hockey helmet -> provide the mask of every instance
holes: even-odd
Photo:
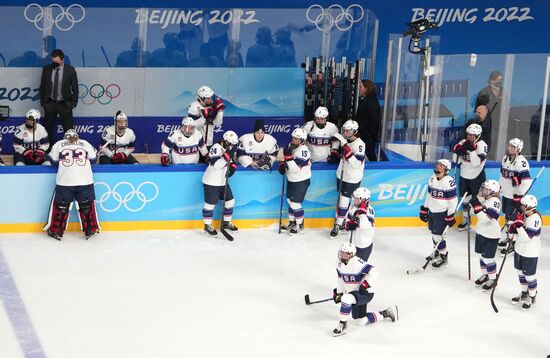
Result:
[[[365,200],[365,201],[369,201],[371,196],[370,190],[364,187],[360,187],[356,189],[355,189],[352,195],[354,199],[358,199],[362,201]]]
[[[181,129],[182,133],[186,136],[188,137],[192,135],[194,130],[195,123],[193,119],[190,117],[184,117],[182,120]]]
[[[444,173],[447,174],[451,169],[451,163],[449,160],[445,159],[440,159],[436,161],[435,166],[434,173],[437,174],[442,174],[441,172],[437,171],[438,164],[444,167]]]
[[[466,133],[474,135],[476,139],[480,137],[482,133],[482,128],[479,124],[473,123],[474,124],[470,124],[466,129]]]
[[[522,211],[525,212],[531,211],[536,209],[538,202],[535,196],[529,194],[524,196],[523,196],[520,201],[521,206],[526,208],[522,209]]]
[[[39,121],[41,116],[39,111],[35,109],[31,109],[25,114],[26,119],[34,119],[35,122],[37,122]]]
[[[339,250],[338,255],[340,262],[347,264],[352,257],[355,256],[356,252],[356,246],[351,243],[347,242],[342,244]]]
[[[314,115],[315,115],[316,118],[327,118],[329,114],[327,107],[321,106],[317,108]]]
[[[69,141],[71,143],[75,143],[79,138],[78,134],[74,129],[70,129],[66,131],[64,135],[64,139]]]
[[[223,135],[223,139],[228,143],[231,145],[237,145],[239,140],[237,135],[234,131],[228,130],[230,131],[226,131]]]
[[[501,189],[500,184],[495,180],[491,179],[484,182],[483,183],[480,191],[482,196],[487,198],[488,197],[492,196],[499,195]]]
[[[357,122],[352,120],[348,120],[343,124],[342,129],[342,133],[344,136],[344,138],[348,139],[350,138],[357,133],[359,126]],[[353,133],[350,135],[346,136],[345,134],[347,131],[351,131]]]
[[[518,154],[522,151],[524,143],[521,139],[517,138],[513,138],[509,140],[508,146],[512,146],[516,148],[516,154]]]
[[[206,86],[201,86],[197,91],[197,95],[199,99],[203,100],[207,98],[212,98],[214,94],[213,90],[210,87]]]
[[[117,131],[124,131],[128,126],[128,119],[127,115],[119,110],[116,114],[114,119],[115,121],[115,126]]]
[[[304,142],[307,138],[307,134],[304,129],[303,129],[299,127],[293,130],[291,134],[292,138],[296,138],[300,139],[301,142]]]

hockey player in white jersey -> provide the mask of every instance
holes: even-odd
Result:
[[[304,211],[302,205],[310,183],[311,173],[311,155],[306,145],[307,133],[301,128],[295,128],[291,134],[292,138],[290,143],[283,149],[284,161],[279,163],[278,171],[282,175],[286,175],[288,185],[286,194],[288,205],[288,215],[289,221],[287,225],[281,226],[281,230],[287,230],[292,234],[296,233],[304,228]]]
[[[221,98],[215,95],[212,89],[207,86],[201,86],[197,91],[197,100],[193,101],[189,106],[187,115],[195,120],[195,127],[203,136],[206,145],[209,149],[213,143],[214,127],[221,128],[223,121],[223,113],[225,106]]]
[[[352,120],[348,120],[343,124],[342,129],[343,135],[345,142],[341,143],[340,151],[341,157],[336,173],[337,180],[336,184],[340,195],[339,195],[336,213],[336,218],[334,226],[330,233],[330,237],[335,237],[343,227],[343,221],[346,216],[350,201],[351,193],[360,186],[363,177],[365,164],[365,143],[357,135],[359,126],[358,123]]]
[[[232,176],[238,167],[234,161],[234,151],[238,143],[238,138],[236,133],[232,131],[228,131],[224,133],[222,138],[210,148],[207,168],[202,178],[204,193],[203,217],[204,225],[204,231],[210,235],[216,236],[217,232],[212,225],[213,212],[216,205],[219,200],[225,201],[225,206],[223,209],[223,221],[222,225],[225,230],[237,231],[239,229],[231,222],[235,200],[230,187],[227,183],[228,178]]]
[[[495,259],[500,233],[499,217],[501,209],[500,194],[500,184],[495,180],[488,180],[483,183],[477,196],[472,198],[470,202],[471,211],[477,216],[476,234],[475,241],[475,252],[480,255],[479,263],[482,275],[474,281],[476,286],[481,286],[483,290],[489,291],[496,285],[496,274],[497,266]]]
[[[118,110],[114,118],[114,124],[105,128],[100,141],[100,151],[99,164],[138,164],[138,161],[132,156],[135,146],[136,137],[132,129],[128,128],[128,119],[126,114]]]
[[[43,126],[39,124],[40,116],[40,112],[35,109],[31,109],[26,114],[25,123],[17,127],[13,137],[14,157],[14,165],[51,165],[50,161],[46,159],[46,152],[50,146],[47,132]]]
[[[338,129],[335,124],[328,122],[329,111],[326,107],[321,106],[316,109],[314,116],[314,120],[306,122],[302,127],[307,134],[307,145],[311,153],[311,162],[326,162],[337,163],[340,159],[338,151],[339,144],[338,140],[334,138],[334,134],[338,133]]]
[[[530,167],[527,160],[521,153],[524,144],[522,140],[518,138],[512,138],[509,142],[506,151],[506,155],[502,158],[501,165],[499,183],[502,189],[502,210],[505,216],[506,223],[507,227],[511,221],[515,220],[516,213],[519,212],[519,207],[521,199],[527,192],[532,183],[532,179],[530,173]],[[506,249],[504,248],[508,243],[508,235],[506,234],[498,244],[502,247],[501,254],[506,254]]]
[[[249,166],[258,170],[271,170],[273,163],[274,162],[278,151],[278,147],[276,139],[272,136],[264,132],[265,127],[263,120],[255,120],[254,131],[255,132],[246,134],[240,137],[239,142],[239,147],[237,150],[238,162],[245,168]]]
[[[468,195],[463,202],[463,217],[462,221],[458,227],[459,231],[467,230],[468,222],[469,201],[472,197],[476,197],[482,184],[486,179],[484,168],[488,151],[488,145],[481,139],[482,127],[478,124],[471,124],[466,129],[466,139],[462,140],[453,147],[453,157],[455,161],[460,167],[459,190],[459,196],[462,197],[467,191]]]
[[[451,164],[449,160],[443,159],[439,159],[435,165],[434,172],[431,176],[428,183],[428,192],[426,195],[425,203],[420,207],[420,219],[424,222],[428,222],[428,227],[432,235],[432,241],[435,249],[436,246],[435,257],[432,267],[437,268],[447,264],[448,260],[448,253],[445,239],[442,235],[447,226],[452,227],[456,222],[454,215],[456,206],[458,203],[456,192],[456,185],[453,178],[447,174],[451,169]]]
[[[333,331],[333,336],[339,336],[345,334],[347,330],[347,324],[348,318],[351,312],[353,319],[361,319],[361,324],[364,325],[375,323],[384,319],[388,319],[394,322],[398,319],[398,310],[397,306],[390,307],[381,311],[367,312],[367,304],[373,299],[374,293],[371,291],[376,279],[376,271],[374,267],[356,255],[356,249],[354,245],[349,243],[345,243],[339,248],[337,266],[338,282],[337,287],[333,291],[333,298],[335,303],[340,303],[340,307],[339,314],[340,318],[338,326]]]
[[[352,202],[347,214],[347,219],[345,223],[345,229],[352,234],[352,242],[355,246],[357,250],[356,255],[366,262],[369,260],[373,247],[373,240],[375,233],[374,221],[375,213],[374,208],[370,204],[371,193],[366,187],[360,187],[355,190],[352,195]]]
[[[536,274],[538,259],[541,252],[541,230],[543,225],[541,215],[536,209],[538,202],[536,198],[532,195],[524,195],[520,202],[520,208],[521,214],[518,214],[516,218],[508,227],[509,233],[513,235],[515,242],[514,266],[518,272],[518,276],[521,287],[521,293],[516,297],[512,298],[512,302],[516,304],[522,304],[522,308],[526,310],[530,309],[535,303],[538,284]]]
[[[170,163],[175,164],[194,164],[199,162],[199,154],[207,158],[208,152],[201,133],[194,128],[195,122],[191,117],[184,117],[180,129],[172,131],[166,140],[162,142],[161,149],[162,154],[160,159],[163,166],[168,166]]]
[[[96,161],[96,150],[86,141],[79,138],[77,132],[73,129],[68,129],[63,139],[54,144],[49,154],[52,162],[58,164],[55,193],[53,198],[48,222],[44,227],[49,236],[57,240],[61,240],[67,224],[71,204],[75,199],[78,204],[78,209],[83,231],[87,239],[98,232],[100,228],[95,208],[95,196],[91,163]]]

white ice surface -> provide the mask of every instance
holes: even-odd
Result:
[[[60,243],[41,234],[0,234],[0,246],[45,353],[46,357],[240,357],[342,357],[352,355],[357,357],[544,357],[550,353],[550,247],[543,228],[543,252],[537,272],[539,291],[537,303],[531,311],[523,311],[509,301],[520,289],[512,257],[508,258],[494,299],[501,313],[492,311],[488,294],[467,281],[466,234],[451,230],[448,240],[450,265],[439,271],[429,269],[414,276],[407,276],[405,270],[420,267],[431,250],[431,242],[426,228],[378,228],[371,262],[380,271],[369,310],[378,310],[398,304],[400,317],[397,323],[383,322],[364,327],[357,321],[350,322],[348,334],[334,338],[331,332],[338,322],[338,306],[331,302],[308,306],[304,305],[304,294],[309,293],[312,300],[328,298],[336,282],[335,262],[338,246],[347,238],[344,234],[333,240],[328,239],[328,230],[308,230],[303,234],[291,236],[279,235],[272,229],[241,230],[233,242],[209,238],[199,231],[104,232],[88,241],[82,240],[82,233],[67,233]],[[22,353],[4,308],[0,312],[0,357],[21,357]],[[472,254],[472,278],[479,276],[478,258]]]

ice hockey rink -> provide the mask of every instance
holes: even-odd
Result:
[[[539,261],[537,302],[530,311],[523,311],[509,301],[520,289],[512,258],[508,258],[494,298],[500,312],[495,314],[490,303],[490,295],[467,280],[467,255],[466,232],[458,233],[455,228],[448,234],[449,264],[440,271],[430,269],[412,276],[406,275],[406,270],[420,267],[431,250],[431,242],[426,227],[410,228],[378,228],[371,262],[380,272],[374,287],[375,296],[368,310],[380,310],[392,305],[399,306],[399,320],[395,323],[385,321],[362,327],[358,321],[349,322],[347,335],[333,337],[331,332],[338,322],[338,306],[331,301],[308,306],[303,302],[306,293],[314,300],[328,298],[336,284],[335,266],[338,247],[348,236],[342,235],[332,240],[328,238],[328,230],[306,229],[306,233],[292,236],[278,235],[275,228],[240,230],[234,242],[206,237],[201,231],[160,231],[104,232],[86,242],[80,233],[69,232],[61,243],[40,234],[1,234],[0,240],[0,357],[80,357],[360,357],[546,357],[550,352],[550,303],[550,247],[544,227],[542,255]],[[472,255],[472,279],[479,277],[478,258]]]

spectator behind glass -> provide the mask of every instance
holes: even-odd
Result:
[[[297,66],[295,58],[295,50],[294,45],[291,39],[291,32],[288,27],[284,27],[275,31],[274,37],[273,52],[273,65],[279,67],[295,67]]]
[[[483,131],[480,139],[484,141],[487,145],[489,151],[490,150],[491,144],[491,122],[492,120],[488,109],[486,105],[477,105],[474,118],[467,121],[464,127],[464,132],[470,124],[479,124],[482,128]]]
[[[150,63],[151,59],[151,52],[143,50],[143,43],[137,36],[133,41],[131,46],[131,50],[127,50],[120,53],[117,58],[115,65],[115,67],[143,67]]]
[[[247,52],[246,61],[246,67],[270,67],[272,64],[273,55],[274,51],[273,52],[272,36],[270,28],[266,26],[262,26],[257,30],[256,37],[256,43],[249,48]]]
[[[185,50],[185,46],[180,41],[175,33],[168,33],[164,34],[163,38],[164,48],[159,48],[154,50],[151,57],[150,67],[184,67],[187,63],[187,59]]]
[[[376,139],[377,141],[381,120],[380,106],[377,97],[377,89],[373,82],[369,80],[362,80],[359,86],[359,91],[360,97],[358,109],[353,119],[359,124],[359,136],[365,142],[366,148],[366,154],[370,162],[371,161],[378,161],[374,150]]]

